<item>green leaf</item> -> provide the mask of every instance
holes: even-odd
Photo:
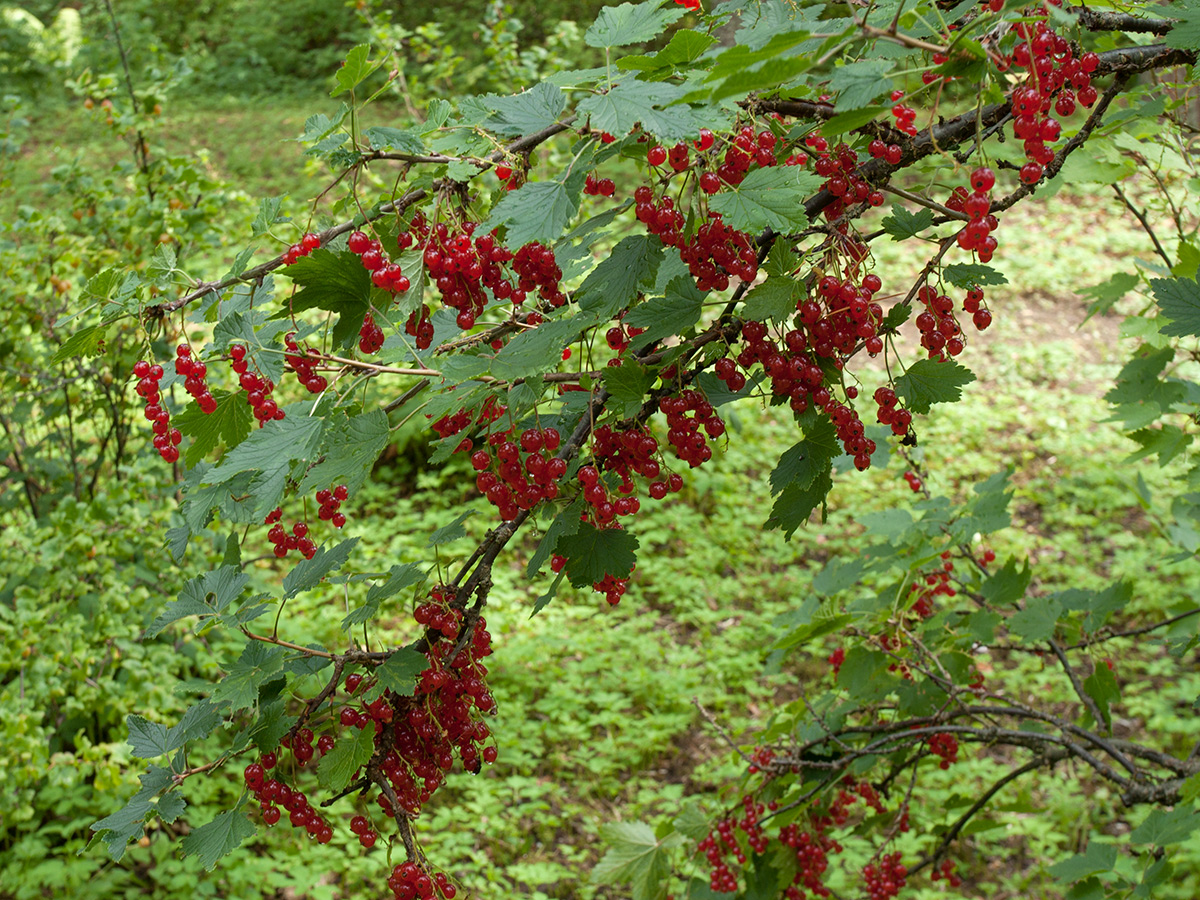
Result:
[[[615,61],[616,67],[623,70],[656,71],[684,66],[696,61],[717,39],[713,36],[689,29],[680,29],[675,32],[666,47],[654,54],[624,57]]]
[[[51,365],[55,366],[71,358],[91,356],[99,352],[100,344],[104,341],[107,328],[104,324],[84,328],[76,332],[63,341],[51,360]]]
[[[384,126],[374,126],[366,129],[364,133],[373,148],[380,150],[389,150],[414,155],[423,155],[427,153],[427,149],[419,133],[413,131]]]
[[[767,528],[778,528],[784,531],[785,539],[789,540],[797,529],[807,523],[812,513],[818,506],[822,506],[832,486],[831,467],[828,466],[818,472],[807,487],[800,487],[796,481],[787,485],[776,499],[770,515],[765,524]]]
[[[672,822],[675,831],[694,841],[698,842],[704,839],[711,829],[711,818],[700,805],[698,801],[692,800],[685,804],[680,814]]]
[[[684,10],[676,7],[660,9],[658,0],[649,0],[640,4],[624,3],[617,6],[603,8],[583,37],[588,46],[600,48],[625,46],[649,41],[684,15]]]
[[[786,277],[769,277],[750,291],[746,296],[742,314],[745,319],[761,321],[771,320],[781,322],[796,313],[798,302],[803,295],[800,285],[794,278]]]
[[[380,604],[385,600],[424,581],[426,576],[424,570],[416,564],[411,563],[406,565],[396,565],[391,568],[385,581],[374,584],[369,588],[366,601],[363,605],[343,618],[341,627],[346,630],[371,620],[378,614]]]
[[[1163,40],[1168,47],[1189,50],[1195,50],[1200,49],[1200,5],[1193,2],[1178,2],[1163,10],[1177,21],[1172,28],[1165,36]]]
[[[629,77],[604,93],[590,95],[577,105],[578,114],[589,118],[591,127],[618,136],[626,135],[639,123],[644,131],[664,141],[672,143],[688,139],[698,134],[700,124],[691,108],[685,104],[671,105],[682,98],[686,92],[683,88],[661,82],[644,82]]]
[[[250,432],[254,416],[242,393],[218,390],[212,393],[217,405],[213,413],[206,415],[195,402],[190,404],[185,410],[174,417],[172,422],[185,435],[193,438],[184,455],[186,465],[191,469],[221,443],[227,448],[237,446]]]
[[[357,331],[367,310],[371,291],[370,273],[363,267],[359,258],[348,251],[335,251],[319,247],[309,255],[298,260],[286,269],[286,274],[301,288],[290,300],[283,314],[289,314],[313,308],[317,308],[339,314]]]
[[[281,420],[272,420],[263,427],[254,431],[231,451],[227,452],[219,464],[209,472],[205,482],[215,484],[222,483],[245,471],[260,471],[266,474],[277,475],[288,470],[292,460],[309,460],[316,454],[324,421],[316,417],[293,415]]]
[[[811,428],[805,428],[805,438],[783,453],[769,478],[771,494],[778,494],[791,486],[798,490],[807,490],[823,473],[828,473],[832,460],[842,452],[837,440],[836,428],[828,417],[821,416]]]
[[[429,539],[426,546],[430,548],[447,544],[462,539],[468,535],[462,524],[471,516],[475,514],[476,510],[468,510],[458,516],[450,523],[435,530]]]
[[[532,88],[514,96],[502,97],[487,96],[483,101],[493,114],[484,124],[486,128],[503,136],[516,137],[541,131],[556,122],[566,107],[566,96],[560,88],[545,81]]]
[[[321,461],[309,470],[301,483],[298,493],[307,494],[322,487],[345,484],[350,494],[355,494],[370,475],[372,469],[391,438],[387,414],[378,408],[346,419],[338,418],[329,419],[324,435]]]
[[[375,669],[375,676],[382,687],[402,696],[411,697],[414,692],[417,678],[431,665],[425,654],[406,648],[401,648],[391,653],[383,664]]]
[[[347,91],[352,90],[365,79],[381,65],[381,61],[374,61],[369,60],[370,44],[361,44],[350,50],[343,64],[335,73],[337,84],[330,93],[330,97],[335,97]]]
[[[559,571],[553,580],[546,592],[539,596],[535,602],[530,614],[531,618],[545,608],[554,599],[561,584],[565,577],[565,571]]]
[[[857,583],[866,565],[866,561],[861,557],[846,559],[835,557],[829,561],[813,579],[812,585],[814,590],[821,594],[832,595],[841,592]]]
[[[264,753],[275,750],[284,736],[297,721],[297,717],[286,714],[286,700],[282,698],[260,705],[259,715],[252,730],[252,739],[260,751]]]
[[[884,231],[890,235],[895,242],[915,237],[926,229],[932,226],[933,220],[933,211],[926,207],[922,207],[915,213],[910,212],[907,208],[899,204],[893,204],[891,215],[885,218],[881,223]]]
[[[371,760],[375,747],[375,735],[373,727],[367,727],[341,736],[332,749],[321,760],[318,767],[318,781],[321,786],[335,793],[342,790],[350,784],[356,772]]]
[[[1078,291],[1081,295],[1092,299],[1092,303],[1088,306],[1087,319],[1093,315],[1106,313],[1119,301],[1140,284],[1140,278],[1136,273],[1126,272],[1116,272],[1106,281]]]
[[[698,289],[690,276],[678,276],[668,283],[663,297],[649,299],[633,307],[622,321],[625,326],[643,328],[644,332],[632,340],[635,347],[645,346],[669,336],[679,335],[691,328],[700,320],[705,295]]]
[[[1134,843],[1149,843],[1161,846],[1177,843],[1187,838],[1200,824],[1200,818],[1196,814],[1192,804],[1180,804],[1170,811],[1154,809],[1141,824],[1129,836],[1129,840]]]
[[[1157,454],[1159,466],[1164,466],[1185,451],[1195,436],[1174,424],[1164,423],[1158,427],[1142,428],[1129,433],[1127,437],[1140,445],[1140,449],[1130,454],[1125,461],[1129,462],[1137,461],[1152,454]]]
[[[1100,843],[1092,839],[1085,853],[1076,855],[1049,868],[1049,874],[1062,883],[1072,883],[1094,875],[1111,872],[1115,867],[1117,856],[1117,849],[1114,845]]]
[[[660,840],[648,825],[638,822],[618,822],[600,826],[600,835],[611,847],[593,870],[591,879],[594,884],[632,883],[632,896],[638,900],[660,897],[665,891],[672,867],[672,850],[683,843],[683,836],[674,832]]]
[[[328,574],[341,568],[347,561],[350,553],[359,540],[358,536],[343,541],[331,549],[321,545],[311,559],[301,559],[283,580],[284,599],[292,597],[299,593],[316,587]]]
[[[888,312],[884,318],[880,330],[884,332],[893,331],[898,328],[908,320],[912,313],[912,306],[906,302],[901,302],[893,306]]]
[[[211,699],[215,704],[228,700],[231,705],[230,712],[236,712],[241,709],[251,707],[257,702],[259,686],[270,676],[280,671],[283,665],[283,648],[270,647],[260,641],[252,640],[247,643],[239,658],[229,669],[228,674],[215,685]]]
[[[619,529],[598,529],[589,523],[581,522],[577,532],[561,535],[558,541],[558,552],[568,559],[566,570],[572,586],[579,588],[588,587],[603,580],[605,576],[610,574],[617,578],[628,578],[636,563],[637,539],[626,531]]]
[[[862,108],[841,113],[822,123],[820,129],[822,135],[830,137],[857,129],[888,112],[889,108],[884,106],[866,106]]]
[[[623,418],[634,416],[640,409],[646,398],[646,394],[657,379],[657,373],[646,368],[631,358],[626,358],[620,366],[604,368],[602,379],[604,387],[618,404],[618,413]]]
[[[1018,568],[1016,559],[1010,557],[1001,569],[990,575],[981,585],[981,593],[988,603],[996,606],[1013,604],[1024,596],[1032,577],[1032,571],[1027,559],[1022,568]]]
[[[480,233],[487,233],[494,228],[505,227],[505,245],[514,249],[532,241],[551,243],[561,236],[570,221],[578,211],[581,185],[549,181],[528,183],[516,190],[507,192],[505,196],[492,210],[487,220],[479,228]]]
[[[122,860],[128,842],[141,838],[144,833],[144,825],[145,817],[151,808],[149,796],[143,796],[140,791],[129,803],[114,813],[94,823],[90,827],[106,844],[110,857],[116,862]]]
[[[275,197],[271,198],[263,198],[260,202],[259,210],[251,226],[252,232],[251,237],[258,237],[266,233],[276,224],[290,221],[290,217],[280,215],[283,197]]]
[[[144,637],[148,639],[155,637],[169,625],[184,618],[195,615],[204,619],[222,614],[231,602],[239,597],[249,582],[249,577],[234,566],[226,565],[195,577],[186,582],[177,599],[168,604],[165,610],[146,630]]]
[[[1023,639],[1024,643],[1035,643],[1048,640],[1054,635],[1058,620],[1064,610],[1062,604],[1051,596],[1047,598],[1032,598],[1027,600],[1025,608],[1014,615],[1008,621],[1008,627],[1011,632]]]
[[[971,371],[952,360],[938,361],[923,359],[912,364],[905,373],[895,380],[896,391],[905,401],[907,406],[912,412],[920,414],[928,413],[931,405],[935,403],[958,401],[961,397],[962,387],[974,381],[975,377]]]
[[[210,822],[192,831],[183,838],[182,849],[185,856],[196,856],[206,870],[211,871],[219,860],[233,851],[245,840],[255,835],[256,831],[255,827],[239,809],[224,811]]]
[[[640,292],[642,283],[653,282],[664,255],[664,248],[658,238],[648,235],[634,235],[623,239],[612,249],[611,253],[592,270],[576,292],[575,298],[581,309],[591,314],[596,322],[614,317],[633,302]],[[643,321],[635,315],[634,324]]]
[[[150,722],[138,715],[128,715],[126,721],[129,732],[128,742],[132,749],[135,756],[148,760],[157,758],[164,755],[172,750],[168,742],[168,730],[166,726],[159,723]]]
[[[741,231],[756,234],[767,227],[782,235],[802,230],[808,223],[803,204],[804,196],[820,185],[821,177],[792,166],[778,166],[754,170],[736,188],[721,191],[709,200],[710,209],[721,213],[726,224]]]
[[[1200,336],[1200,286],[1195,279],[1176,278],[1174,279],[1151,279],[1150,286],[1157,304],[1163,315],[1170,320],[1161,329],[1162,333],[1171,336]]]
[[[1083,683],[1084,690],[1095,703],[1099,709],[1107,730],[1111,733],[1112,727],[1111,705],[1119,701],[1120,697],[1120,690],[1113,673],[1105,663],[1101,662],[1096,664],[1092,673]]]
[[[547,320],[535,328],[525,330],[509,341],[492,362],[491,371],[494,376],[509,381],[534,375],[557,367],[562,362],[562,350],[577,338],[581,332],[596,323],[591,316],[581,315],[572,317]]]
[[[830,79],[830,87],[837,92],[837,108],[841,111],[857,110],[870,104],[880,95],[892,90],[892,81],[888,76],[895,64],[889,60],[871,60],[867,59],[835,68]]]
[[[1008,283],[1006,276],[992,267],[981,263],[957,263],[945,267],[942,271],[942,280],[960,288],[968,289],[974,286],[1002,285]]]
[[[526,567],[526,578],[533,578],[545,563],[555,552],[559,539],[567,535],[575,534],[579,530],[581,512],[583,503],[582,496],[579,496],[561,511],[550,525]]]

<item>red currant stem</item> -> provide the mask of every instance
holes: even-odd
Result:
[[[938,212],[950,218],[962,221],[969,222],[970,218],[966,213],[954,211],[943,205],[918,194],[887,184],[882,184],[877,187],[882,191],[894,194],[912,202]]]
[[[249,639],[275,645],[300,652],[307,656],[314,656],[332,660],[336,660],[339,656],[327,651],[298,645],[274,636],[260,635],[252,632],[242,626],[241,632]]]
[[[295,723],[288,731],[289,737],[294,738],[297,732],[304,727],[311,716],[321,705],[335,693],[339,686],[346,661],[346,657],[333,655],[333,672],[328,682],[318,694],[306,701]]]
[[[944,55],[949,55],[950,47],[931,43],[902,33],[897,30],[897,23],[893,22],[889,28],[883,29],[869,25],[865,21],[855,18],[854,23],[861,31],[864,37],[884,40],[904,46]],[[812,37],[819,37],[815,33]],[[831,34],[826,37],[836,36]]]
[[[1084,144],[1092,132],[1097,127],[1110,104],[1123,89],[1133,73],[1122,71],[1117,74],[1112,83],[1099,98],[1087,119],[1076,134],[1056,153],[1054,158],[1045,168],[1042,180],[1048,181],[1057,175],[1069,155]],[[1006,197],[992,204],[991,211],[995,213],[1007,209],[1036,190],[1036,184],[1023,184]]]
[[[202,765],[187,768],[180,772],[172,773],[172,780],[175,785],[182,784],[186,778],[212,770],[224,764],[227,760],[227,756],[222,756]]]
[[[1022,776],[1043,766],[1051,767],[1058,761],[1067,755],[1065,751],[1056,752],[1049,748],[1045,753],[1038,756],[999,779],[948,829],[934,849],[921,857],[912,865],[907,867],[910,876],[924,868],[938,863],[946,851],[969,821],[989,803],[991,798],[1009,784]]]
[[[747,765],[753,764],[753,760],[737,743],[711,712],[707,710],[695,695],[692,699],[692,704],[706,721],[730,747],[733,751],[739,755]]]
[[[1060,644],[1051,637],[1047,643],[1059,661],[1077,696],[1091,715],[1094,722],[1098,725],[1104,722],[1105,718],[1096,702],[1084,688],[1062,648]],[[1132,763],[1121,754],[1113,757],[1136,777],[1138,773]]]
[[[430,382],[422,380],[411,387],[398,397],[389,402],[383,406],[383,412],[390,413],[401,408],[422,391],[427,388]]]
[[[494,161],[484,158],[469,156],[450,156],[438,154],[423,155],[389,151],[376,150],[364,154],[360,161],[367,162],[378,160],[400,161],[417,164],[443,164],[455,162],[467,162],[474,165],[482,171],[492,167]]]
[[[1170,269],[1174,264],[1164,249],[1151,225],[1148,221],[1145,210],[1140,211],[1136,208],[1128,197],[1122,190],[1119,184],[1114,183],[1112,187],[1117,196],[1133,216],[1137,219],[1152,241],[1157,253]]]

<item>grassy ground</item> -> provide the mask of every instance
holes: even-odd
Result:
[[[908,502],[902,464],[839,477],[828,522],[799,532],[791,542],[761,528],[769,498],[765,480],[794,430],[752,403],[737,406],[726,445],[671,505],[649,504],[634,529],[644,547],[637,578],[619,607],[610,610],[599,596],[565,593],[533,620],[528,614],[546,582],[527,583],[523,565],[536,544],[531,536],[500,564],[487,620],[498,650],[492,661],[500,761],[481,776],[455,776],[418,823],[426,850],[475,896],[580,897],[623,895],[587,884],[587,873],[603,851],[595,833],[602,822],[675,814],[684,798],[698,796],[716,810],[736,769],[724,741],[697,713],[693,700],[705,706],[735,735],[767,723],[774,704],[825,678],[824,646],[793,658],[775,675],[764,671],[764,649],[773,641],[773,619],[807,596],[812,574],[835,554],[857,552],[862,530],[856,515]],[[1140,472],[1154,493],[1166,476],[1151,464],[1122,465],[1130,446],[1106,419],[1103,395],[1123,359],[1115,315],[1084,321],[1085,304],[1073,292],[1129,265],[1143,245],[1134,223],[1115,219],[1107,200],[1071,195],[1005,214],[997,263],[1011,284],[989,293],[996,324],[973,342],[963,360],[980,375],[958,406],[937,409],[920,427],[921,451],[933,488],[956,496],[1008,465],[1015,466],[1014,526],[995,538],[996,552],[1026,555],[1037,564],[1035,591],[1098,585],[1122,576],[1135,580],[1137,612],[1152,611],[1200,588],[1196,566],[1164,566],[1169,547],[1156,528],[1158,509],[1139,506],[1132,482]],[[248,196],[314,197],[320,183],[297,164],[298,145],[279,142],[298,134],[314,105],[300,102],[252,108],[195,105],[166,112],[161,137],[168,148],[205,149],[213,173],[243,187]],[[1038,875],[1042,862],[1062,856],[1087,826],[1120,830],[1124,814],[1103,790],[1086,796],[1067,778],[1044,778],[1028,789],[1044,815],[998,814],[1002,838],[986,835],[966,841],[958,858],[973,896],[1055,896]],[[397,466],[357,499],[352,515],[367,558],[388,564],[419,559],[428,533],[451,518],[460,477]],[[342,830],[329,848],[315,849],[278,829],[227,865],[256,865],[271,896],[347,897],[377,892],[386,870],[382,846],[362,861]],[[1174,697],[1195,697],[1200,685],[1163,683],[1161,655],[1130,646],[1119,663],[1131,686],[1127,728],[1155,733],[1168,741],[1196,738],[1191,720],[1171,715]],[[8,202],[51,201],[32,186],[70,156],[118,160],[92,117],[72,109],[26,149]],[[177,843],[155,831],[148,846],[132,849],[128,864],[146,895],[170,897],[221,892],[221,882],[173,859]],[[314,595],[289,607],[285,631],[297,641],[332,636],[342,613],[335,597]],[[887,289],[901,290],[922,262],[909,245],[881,244],[876,250]],[[1017,667],[997,676],[1037,691],[1042,673]],[[987,762],[979,759],[954,778],[981,777]],[[287,878],[293,867],[318,875],[300,884]],[[474,531],[482,532],[490,518],[479,501]],[[450,559],[470,549],[467,541],[449,547]],[[941,895],[917,885],[913,898]],[[256,576],[274,577],[264,562]]]

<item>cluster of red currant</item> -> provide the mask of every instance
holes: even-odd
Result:
[[[702,392],[688,389],[675,396],[660,398],[659,410],[666,415],[668,428],[667,437],[677,456],[694,468],[711,459],[712,452],[707,439],[719,437],[725,433],[725,424]]]
[[[935,882],[944,879],[949,887],[954,888],[958,887],[962,885],[962,878],[955,873],[956,865],[953,861],[947,859],[942,861],[941,866],[933,869],[930,875],[930,879]]]
[[[365,354],[371,354],[379,351],[383,346],[385,339],[384,332],[375,321],[373,314],[369,312],[365,316],[359,332],[359,350]]]
[[[962,249],[975,252],[982,262],[990,262],[999,243],[992,233],[998,228],[998,219],[990,213],[991,200],[990,192],[995,183],[995,175],[992,169],[985,167],[978,167],[970,174],[970,183],[973,190],[969,193],[959,186],[947,201],[947,208],[968,215],[969,222],[957,235],[958,246]]]
[[[133,367],[133,373],[139,380],[135,389],[145,402],[144,416],[151,423],[154,434],[153,445],[165,461],[173,463],[179,459],[178,447],[183,438],[180,430],[170,427],[170,414],[163,404],[159,388],[165,370],[159,365],[150,363],[144,360],[138,360]]]
[[[387,881],[387,886],[393,893],[395,900],[431,900],[439,895],[447,900],[453,900],[457,893],[456,889],[443,873],[435,873],[432,878],[419,864],[410,861],[394,867]]]
[[[477,473],[476,486],[498,510],[503,520],[513,521],[522,509],[531,509],[543,500],[551,500],[558,496],[560,482],[568,468],[566,461],[555,456],[561,442],[561,436],[555,428],[530,428],[523,431],[515,442],[511,438],[512,430],[491,434],[486,441],[494,449],[494,456],[485,449],[476,450],[471,456],[471,463]]]
[[[955,737],[948,733],[938,733],[931,736],[928,743],[930,752],[940,758],[939,769],[946,770],[957,761],[958,743]]]
[[[834,207],[838,216],[849,205],[866,201],[873,207],[881,206],[884,201],[883,194],[873,188],[860,174],[858,153],[843,142],[830,150],[826,140],[818,136],[811,144],[817,155],[813,168],[816,173],[826,179],[821,187],[835,197]],[[879,141],[884,157],[888,157],[891,151]]]
[[[299,381],[310,393],[319,394],[327,388],[328,382],[324,377],[316,373],[315,366],[320,357],[320,352],[315,348],[306,348],[302,350],[295,340],[295,331],[285,335],[285,345],[288,352],[285,355],[285,362],[296,374]]]
[[[907,135],[916,136],[917,132],[915,121],[917,113],[915,109],[903,103],[904,91],[898,89],[891,92],[891,99],[894,104],[891,111],[895,121],[896,129]],[[937,54],[935,54],[935,63]]]
[[[274,546],[274,555],[278,558],[284,558],[292,550],[297,550],[307,559],[312,559],[316,552],[317,547],[308,534],[308,525],[303,521],[295,521],[289,534],[281,524],[282,508],[276,508],[265,517],[264,524],[272,526],[268,533],[268,538]]]
[[[882,855],[877,864],[869,864],[865,866],[862,873],[870,900],[890,900],[898,895],[905,885],[908,871],[900,861],[902,855],[898,852]]]
[[[913,417],[909,410],[902,408],[898,408],[898,397],[892,388],[885,385],[877,388],[873,396],[878,407],[877,414],[877,420],[880,424],[889,425],[895,435],[905,435],[908,431]],[[914,492],[920,489],[919,479],[917,479],[917,485],[913,487]],[[910,480],[910,487],[914,483]]]
[[[273,381],[255,372],[250,372],[247,357],[247,349],[244,345],[237,344],[230,346],[231,367],[239,376],[239,385],[246,393],[246,399],[261,427],[271,420],[281,420],[286,417],[283,409],[279,407],[271,395],[275,387]]]
[[[597,179],[593,173],[588,173],[585,179],[585,183],[583,191],[585,195],[597,196],[613,197],[616,189],[614,180],[610,178],[605,178]]]
[[[315,499],[320,506],[318,512],[318,518],[323,521],[328,521],[336,528],[342,528],[347,521],[345,515],[339,511],[342,503],[348,499],[348,489],[346,485],[336,485],[333,489],[323,489],[316,492]]]
[[[283,255],[283,265],[291,265],[299,259],[310,255],[313,251],[321,246],[321,240],[319,236],[313,233],[307,233],[302,236],[301,241],[291,245]]]
[[[357,836],[362,847],[368,850],[373,848],[378,838],[378,834],[373,830],[369,821],[365,816],[358,815],[352,818],[350,825],[351,832]]]
[[[836,680],[840,672],[840,668],[844,664],[846,656],[845,649],[841,647],[837,647],[830,655],[827,660],[831,667],[834,679]]]
[[[758,269],[758,259],[751,240],[747,234],[724,224],[719,214],[710,212],[707,220],[697,230],[692,240],[680,242],[679,250],[681,259],[688,265],[690,274],[696,279],[697,288],[702,291],[714,290],[723,291],[729,287],[729,279],[731,275],[749,283],[756,277]]]
[[[927,573],[924,577],[910,585],[910,594],[915,595],[910,610],[921,619],[926,619],[932,616],[935,611],[934,605],[937,596],[954,597],[957,592],[949,583],[954,567],[950,551],[944,551],[941,555],[942,563],[936,571]]]
[[[874,159],[882,159],[891,165],[899,165],[902,159],[903,153],[902,147],[897,144],[886,144],[882,139],[873,139],[868,146],[868,155]],[[875,206],[882,205],[882,194],[879,203],[872,201],[871,205]]]
[[[1068,117],[1075,111],[1076,101],[1089,109],[1097,101],[1097,93],[1090,80],[1099,64],[1099,55],[1090,52],[1076,58],[1069,41],[1052,30],[1044,20],[1035,23],[1019,22],[1013,27],[1019,39],[1013,50],[1011,63],[1028,71],[1026,82],[1012,92],[1013,126],[1014,136],[1024,141],[1023,148],[1028,161],[1019,171],[1022,183],[1033,185],[1042,179],[1045,167],[1056,155],[1048,145],[1057,141],[1061,134],[1061,124],[1048,115],[1052,107],[1059,116]],[[1046,9],[1035,9],[1030,15],[1047,16]]]
[[[348,236],[348,250],[360,257],[362,264],[371,274],[372,283],[381,289],[395,294],[406,292],[411,285],[409,278],[405,276],[400,266],[391,260],[383,250],[382,243],[360,231],[355,231]]]
[[[196,400],[198,406],[205,415],[210,415],[216,411],[217,403],[205,384],[208,366],[201,360],[193,359],[190,344],[182,343],[176,349],[175,373],[185,378],[184,387],[188,394]]]
[[[322,844],[327,844],[332,840],[333,832],[332,826],[318,813],[302,790],[290,787],[277,779],[267,777],[267,772],[275,768],[278,756],[272,752],[263,755],[259,761],[245,766],[244,777],[246,787],[260,803],[260,814],[264,823],[270,826],[278,823],[281,818],[280,805],[289,812],[288,821],[292,827],[305,829],[308,834]],[[292,751],[298,762],[305,762],[297,750]],[[308,747],[308,759],[311,759],[312,746],[301,744]]]

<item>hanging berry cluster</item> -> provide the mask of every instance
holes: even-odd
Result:
[[[285,335],[285,346],[287,350],[285,357],[285,364],[295,372],[298,380],[310,393],[319,394],[327,388],[328,382],[324,377],[316,373],[315,367],[320,358],[320,352],[315,348],[301,348],[295,340],[295,331]]]
[[[410,861],[395,866],[389,876],[387,886],[393,893],[395,900],[430,900],[439,896],[448,900],[453,900],[457,893],[456,889],[442,872],[435,873],[432,877],[419,864]]]
[[[245,766],[244,779],[247,788],[260,804],[259,811],[263,822],[271,827],[281,820],[280,806],[288,812],[288,823],[294,828],[303,829],[320,844],[328,844],[333,838],[333,827],[313,806],[304,791],[291,787],[274,777],[267,777],[267,773],[277,768],[278,754],[272,752],[263,754],[260,760]],[[312,757],[312,731],[302,728],[294,741],[288,741],[284,746],[290,746],[298,764],[305,765]]]
[[[559,482],[568,470],[567,462],[555,456],[561,442],[561,436],[555,428],[530,428],[521,432],[516,441],[512,440],[512,430],[491,434],[486,442],[493,448],[494,454],[485,449],[476,450],[471,456],[471,463],[477,473],[476,486],[498,510],[502,520],[513,521],[521,510],[531,509],[542,501],[557,498],[559,491]]]
[[[957,761],[958,743],[954,735],[947,733],[938,733],[931,736],[928,743],[930,753],[940,758],[939,769],[946,770]]]
[[[910,609],[919,619],[928,619],[935,613],[934,604],[938,596],[953,597],[958,593],[949,583],[954,567],[950,552],[946,551],[941,554],[942,564],[936,571],[928,573],[909,587],[913,598]]]
[[[210,415],[217,410],[217,402],[206,386],[207,365],[201,360],[193,358],[190,344],[182,343],[176,348],[175,373],[184,377],[184,388],[196,401],[198,406],[205,415]]]
[[[313,233],[307,233],[302,236],[301,241],[290,246],[283,256],[283,265],[291,265],[299,259],[310,255],[313,251],[321,246],[321,240],[319,236]]]
[[[173,463],[179,459],[178,447],[183,438],[180,430],[170,427],[170,414],[163,404],[159,388],[164,372],[162,366],[139,359],[133,366],[133,373],[139,380],[135,389],[138,394],[145,402],[144,414],[146,419],[151,422],[154,435],[152,442],[156,450],[165,461]]]
[[[345,484],[336,486],[332,489],[325,489],[317,491],[315,498],[319,505],[318,516],[320,520],[329,522],[336,528],[342,528],[347,521],[345,515],[339,511],[342,503],[348,499],[348,488]]]
[[[268,538],[274,546],[274,555],[278,558],[284,558],[291,550],[296,550],[307,559],[312,559],[316,552],[317,547],[308,535],[308,524],[303,521],[295,521],[290,532],[286,531],[281,523],[282,515],[282,508],[277,508],[268,514],[263,523],[272,526],[268,533]]]
[[[239,376],[239,385],[246,393],[246,399],[261,427],[271,420],[283,420],[285,413],[271,396],[275,388],[274,382],[258,373],[249,371],[249,362],[247,358],[247,349],[244,345],[237,344],[230,346],[231,367]]]
[[[725,433],[725,425],[711,404],[699,390],[685,390],[676,396],[660,398],[659,410],[666,415],[668,428],[668,440],[678,457],[694,468],[711,459],[712,452],[706,439],[719,437]]]
[[[409,278],[405,276],[399,264],[392,261],[384,252],[381,242],[360,231],[350,233],[347,248],[353,253],[359,256],[362,264],[371,274],[371,281],[376,287],[394,294],[406,292],[411,287]]]
[[[975,252],[982,263],[990,262],[999,244],[993,233],[999,225],[996,217],[990,214],[991,199],[990,192],[995,183],[995,175],[992,169],[980,166],[970,174],[970,183],[973,190],[969,193],[960,187],[955,190],[947,202],[947,208],[966,214],[969,218],[968,224],[957,235],[958,246],[962,249]]]

